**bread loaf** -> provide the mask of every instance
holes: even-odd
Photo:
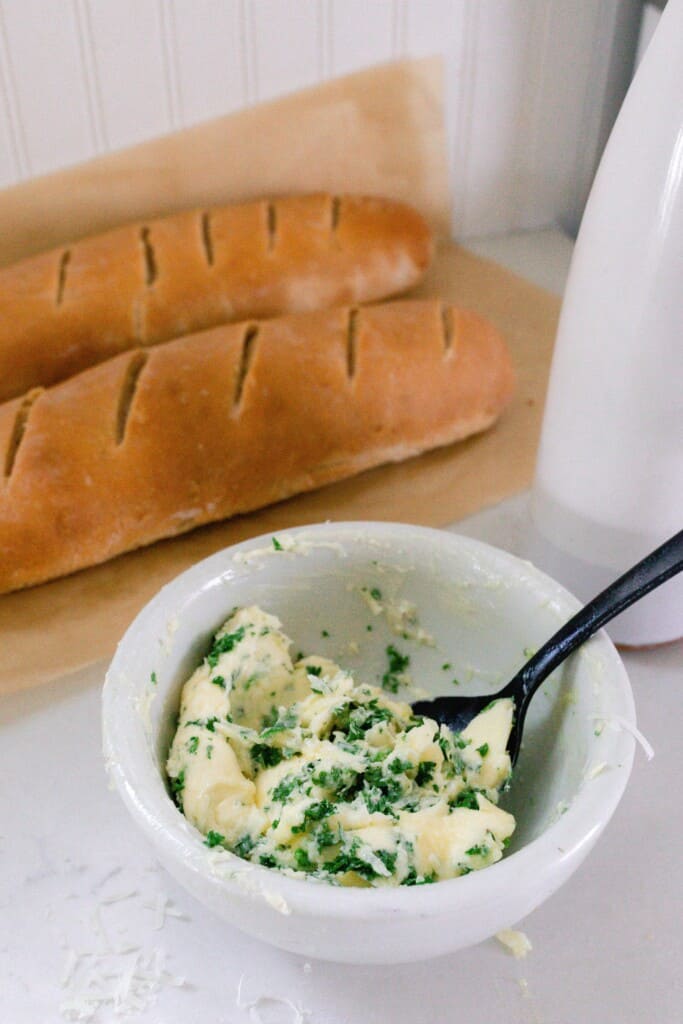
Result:
[[[151,345],[226,322],[373,300],[404,290],[420,279],[430,260],[432,246],[429,228],[419,214],[403,204],[387,200],[351,196],[309,195],[187,212],[140,224],[129,225],[0,270],[0,402],[36,386],[53,384],[132,347]]]
[[[5,465],[0,494],[0,592],[28,586],[99,562],[151,542],[306,491],[388,461],[399,460],[484,429],[495,421],[512,393],[512,372],[508,353],[498,332],[480,316],[434,302],[403,301],[374,307],[340,309],[220,327],[154,347],[127,352],[47,390],[37,389],[0,407],[0,453]]]

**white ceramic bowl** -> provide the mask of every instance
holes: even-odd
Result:
[[[519,921],[558,888],[582,862],[614,811],[629,777],[635,743],[628,727],[636,724],[632,696],[625,670],[607,635],[599,634],[574,655],[536,694],[527,719],[524,747],[503,805],[516,815],[518,826],[508,853],[500,863],[456,879],[416,887],[347,889],[309,880],[299,880],[245,862],[222,849],[208,849],[168,796],[163,767],[173,731],[181,685],[206,653],[212,634],[236,605],[255,603],[278,615],[297,648],[334,657],[369,682],[376,681],[385,667],[387,643],[394,642],[410,652],[413,677],[433,693],[492,692],[514,675],[527,649],[540,646],[578,607],[578,602],[556,583],[525,562],[495,548],[446,532],[399,524],[353,523],[312,526],[278,536],[286,551],[276,551],[270,535],[229,548],[201,562],[161,590],[137,617],[120,643],[108,673],[103,696],[104,749],[108,770],[131,814],[170,873],[196,897],[235,926],[266,941],[305,956],[347,962],[403,962],[440,955],[478,942]],[[436,648],[396,640],[382,615],[374,618],[356,589],[365,584],[416,603],[422,627],[436,638]]]

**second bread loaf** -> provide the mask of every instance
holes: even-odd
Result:
[[[507,350],[498,332],[480,316],[435,302],[399,302],[376,307],[345,309],[221,327],[145,350],[128,352],[45,391],[37,390],[0,407],[0,454],[5,464],[0,484],[0,592],[20,588],[73,571],[193,527],[250,510],[375,466],[454,441],[492,425],[511,396],[513,375]]]
[[[308,195],[191,211],[126,226],[64,247],[0,270],[0,402],[37,385],[50,385],[132,347],[147,346],[222,323],[374,300],[402,291],[420,279],[431,258],[431,232],[422,217],[408,206],[388,200],[355,196]]]

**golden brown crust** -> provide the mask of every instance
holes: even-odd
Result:
[[[420,279],[432,256],[432,238],[427,224],[417,212],[395,201],[354,196],[314,195],[274,199],[178,214],[142,224],[129,225],[32,258],[0,271],[0,402],[38,385],[50,385],[132,347],[150,345],[226,322],[375,300],[408,288]]]
[[[65,574],[201,524],[244,512],[378,465],[462,438],[493,423],[511,396],[513,375],[507,350],[497,330],[477,315],[431,301],[394,303],[360,309],[350,308],[223,326],[144,350],[125,353],[30,398],[29,409],[21,398],[0,406],[0,440],[6,468],[0,487],[0,591],[12,590]]]

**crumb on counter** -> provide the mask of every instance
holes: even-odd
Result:
[[[515,959],[524,959],[533,948],[532,944],[528,937],[524,932],[512,929],[504,929],[496,933],[496,938]]]

